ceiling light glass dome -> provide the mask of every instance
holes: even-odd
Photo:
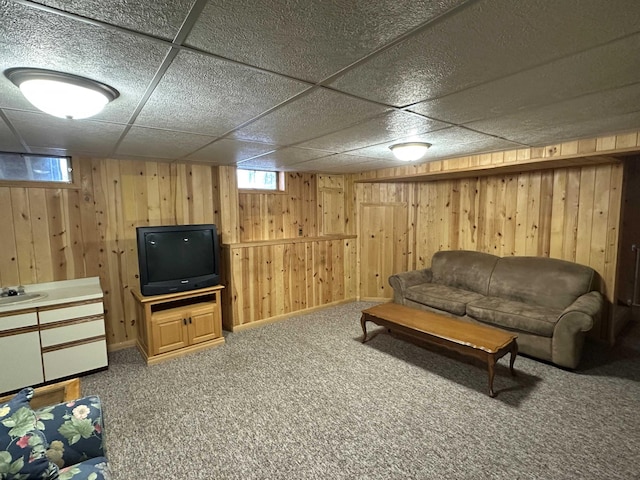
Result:
[[[20,68],[6,70],[5,75],[17,86],[28,101],[41,111],[60,118],[73,119],[81,119],[93,116],[100,112],[111,101],[119,96],[119,92],[110,86],[84,77],[42,69]]]

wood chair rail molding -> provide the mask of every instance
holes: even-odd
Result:
[[[235,243],[223,243],[223,247],[235,249],[236,248],[262,246],[286,244],[303,243],[318,242],[339,240],[348,239],[354,239],[358,236],[349,234],[342,235],[331,235],[312,237],[300,237],[277,239],[263,240]]]

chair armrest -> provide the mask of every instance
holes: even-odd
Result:
[[[61,468],[79,463],[87,459],[105,456],[103,432],[102,407],[100,399],[95,396],[89,396],[68,402],[42,408],[35,411],[38,422],[38,428],[43,431],[49,444],[46,457]]]
[[[389,277],[388,281],[394,292],[394,303],[404,304],[404,299],[407,289],[412,286],[431,282],[432,278],[432,272],[430,268],[425,269],[416,270],[395,274]]]

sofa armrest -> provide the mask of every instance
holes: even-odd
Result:
[[[564,324],[576,332],[579,331],[586,332],[592,329],[595,322],[600,317],[603,306],[603,298],[600,292],[596,291],[592,291],[577,298],[575,302],[565,309],[559,317],[558,324]]]
[[[42,408],[35,411],[38,422],[38,427],[44,434],[49,444],[46,457],[61,468],[76,464],[88,459],[105,456],[101,400],[95,396],[89,396],[68,402]]]
[[[431,282],[432,278],[432,272],[430,268],[425,269],[416,270],[395,274],[389,277],[388,281],[394,292],[394,303],[404,304],[404,299],[407,289],[412,286]]]
[[[570,368],[576,368],[580,359],[585,333],[592,329],[599,319],[602,312],[604,302],[601,293],[596,291],[592,291],[577,298],[575,302],[565,309],[560,316],[554,330],[552,345],[552,361],[556,364]]]

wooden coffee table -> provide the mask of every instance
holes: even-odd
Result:
[[[384,303],[362,311],[361,322],[363,334],[362,344],[367,340],[366,322],[370,321],[391,330],[399,332],[486,362],[488,368],[489,382],[489,393],[491,397],[495,397],[493,386],[496,361],[510,351],[510,373],[515,376],[514,364],[518,349],[516,340],[517,336],[495,328],[468,322],[427,311],[420,310],[393,303]]]

